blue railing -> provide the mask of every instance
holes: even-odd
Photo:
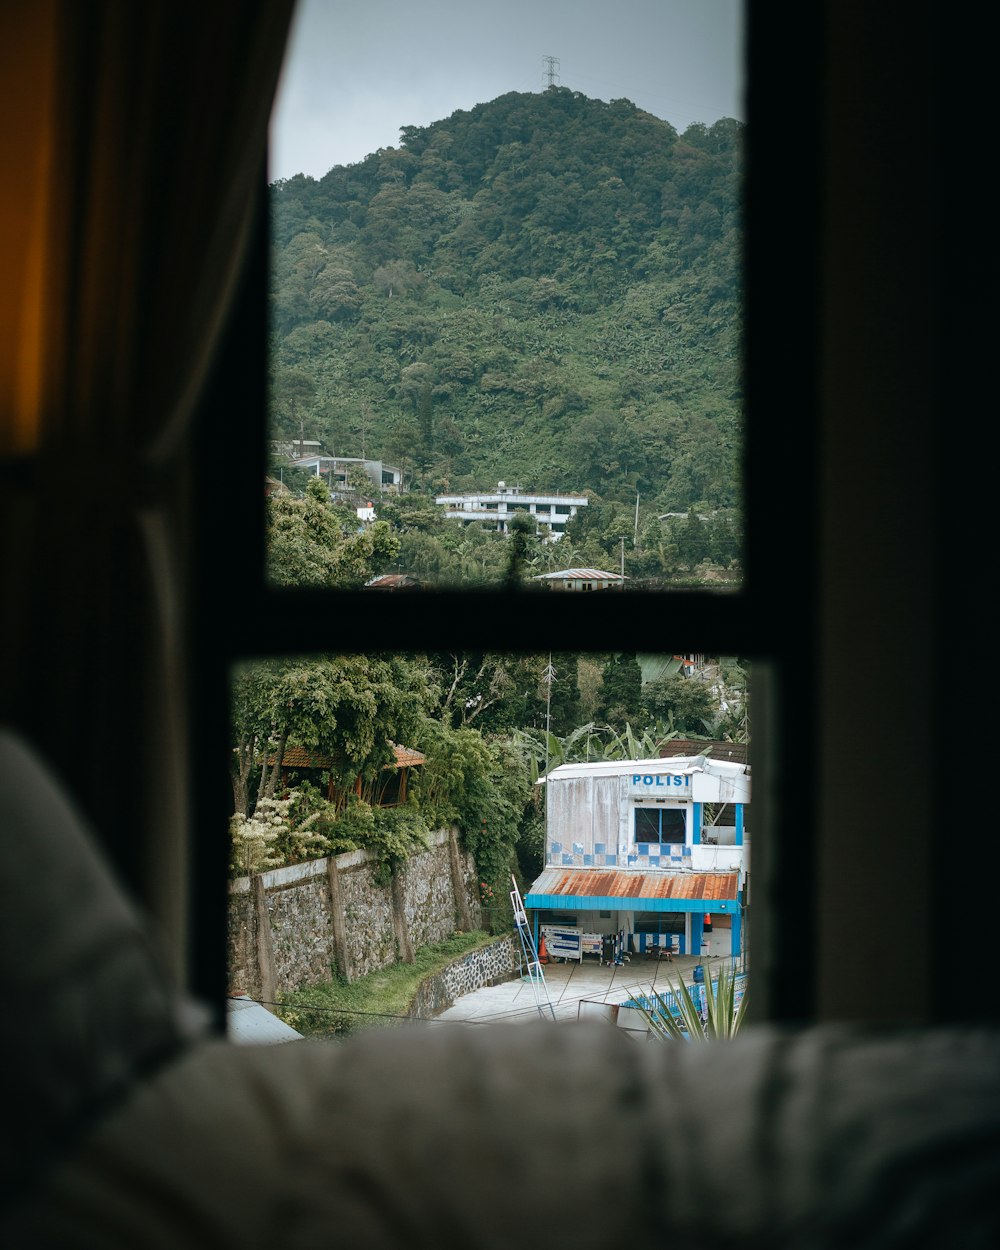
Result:
[[[638,1008],[652,1014],[662,1014],[664,1005],[675,1019],[682,1020],[682,1014],[675,995],[671,990],[659,993],[659,998],[641,995],[626,1000],[623,1006]],[[705,984],[697,982],[687,988],[698,1011],[703,1014],[707,1011]],[[748,979],[748,973],[736,974],[734,985],[734,1009],[738,1007],[744,995]],[[717,996],[718,977],[712,980],[713,996]]]

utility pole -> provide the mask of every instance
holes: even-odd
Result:
[[[543,56],[542,60],[547,78],[547,87],[551,89],[559,79],[559,75],[558,71],[560,64],[559,59],[553,56]]]
[[[546,788],[544,793],[543,820],[543,837],[547,848],[547,821],[548,799],[548,785],[547,776],[549,769],[549,739],[551,731],[551,689],[555,674],[555,670],[552,664],[552,656],[550,651],[549,661],[543,672],[542,676],[546,687],[546,728],[545,751],[545,768]]]
[[[552,664],[552,657],[550,652],[548,663],[543,671],[542,678],[546,688],[546,750],[545,763],[546,773],[548,770],[548,736],[551,731],[551,688],[555,675],[555,670]]]

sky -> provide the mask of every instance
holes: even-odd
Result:
[[[693,122],[713,123],[723,117],[743,118],[743,0],[299,0],[271,122],[270,181],[303,173],[319,179],[333,166],[354,163],[383,147],[398,146],[401,126],[425,126],[511,91],[537,92],[549,85],[547,57],[555,58],[556,84],[604,100],[624,97],[682,131]]]

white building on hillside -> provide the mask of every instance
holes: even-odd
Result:
[[[322,454],[309,454],[292,459],[294,466],[314,476],[321,476],[328,482],[331,493],[346,490],[349,470],[359,467],[381,494],[399,494],[402,489],[402,472],[399,468],[386,464],[380,460],[371,460],[358,457],[341,457]]]
[[[584,591],[618,589],[623,589],[626,579],[622,575],[591,567],[575,567],[534,576],[532,580],[547,588],[574,591]]]
[[[474,494],[436,496],[435,502],[446,509],[446,515],[465,524],[476,522],[483,523],[503,534],[507,533],[511,522],[518,513],[528,514],[535,520],[536,532],[548,531],[548,537],[554,541],[562,537],[567,523],[581,507],[588,505],[586,496],[524,493],[519,486],[509,486],[501,480],[493,492]]]

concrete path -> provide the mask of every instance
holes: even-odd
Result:
[[[540,1015],[551,1020],[550,1002],[557,1021],[573,1021],[595,1012],[594,1004],[619,1004],[636,995],[649,995],[653,989],[666,993],[681,977],[689,985],[693,983],[693,969],[702,960],[693,956],[677,956],[671,961],[634,957],[622,966],[606,966],[587,958],[583,962],[551,963],[544,967],[544,985],[525,978],[518,978],[495,986],[485,987],[464,996],[433,1019],[437,1022],[485,1025],[492,1023],[537,1021]],[[718,968],[729,970],[729,960],[713,956],[709,961],[715,975]]]

